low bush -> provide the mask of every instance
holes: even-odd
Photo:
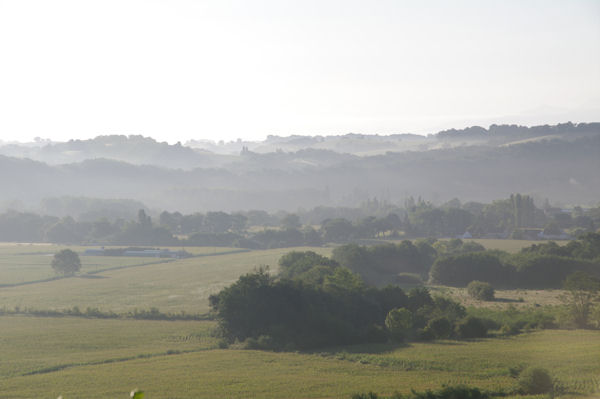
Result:
[[[482,391],[478,388],[473,388],[460,385],[458,386],[448,386],[436,391],[428,390],[424,392],[418,392],[412,391],[412,393],[405,395],[399,393],[395,393],[391,396],[382,397],[373,392],[365,393],[358,393],[351,396],[352,399],[434,399],[490,399],[490,394],[489,393]]]
[[[553,381],[548,371],[542,368],[528,368],[520,374],[518,382],[520,392],[524,394],[541,394],[553,392]]]
[[[456,327],[456,333],[459,338],[469,339],[472,338],[481,338],[487,336],[487,328],[483,320],[473,316],[469,316],[459,322]]]
[[[432,333],[434,337],[438,339],[442,339],[449,338],[452,334],[452,324],[446,317],[442,317],[432,319],[428,322],[427,329]]]
[[[485,301],[493,301],[495,292],[493,286],[487,282],[477,281],[471,281],[467,286],[467,291],[470,296],[475,299]]]
[[[352,395],[352,399],[378,399],[379,397],[376,393],[372,392],[367,392],[369,393],[359,393]]]
[[[512,305],[503,310],[470,307],[468,310],[468,314],[485,320],[488,330],[494,330],[502,328],[504,334],[509,331],[515,332],[516,330],[529,329],[545,329],[556,328],[558,324],[557,320],[560,308],[556,307],[547,306],[536,308],[523,308],[519,309]]]
[[[502,335],[510,336],[511,335],[516,335],[522,332],[518,325],[514,324],[505,324],[501,327],[500,331]]]
[[[483,252],[473,252],[441,257],[437,258],[430,270],[430,282],[436,284],[463,287],[473,280],[477,280],[493,282],[496,286],[503,286],[510,282],[514,273],[512,266],[507,266],[502,263],[499,255],[492,251],[487,251]]]
[[[437,338],[436,337],[435,335],[430,329],[426,327],[427,328],[417,330],[416,337],[419,341],[431,341]]]
[[[483,392],[477,388],[471,388],[464,386],[451,386],[449,387],[445,387],[438,391],[428,391],[420,393],[414,393],[410,399],[458,399],[456,398],[465,399],[485,399],[489,398],[489,394]]]
[[[249,337],[245,342],[244,349],[270,350],[276,350],[280,349],[278,345],[277,346],[272,337],[267,335],[261,335],[257,338]]]

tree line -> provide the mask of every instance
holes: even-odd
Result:
[[[517,194],[505,199],[486,204],[454,200],[437,207],[421,199],[408,198],[402,208],[375,199],[367,201],[359,208],[334,208],[318,207],[308,211],[272,214],[259,210],[233,213],[215,212],[185,214],[163,211],[155,220],[141,208],[134,219],[121,219],[76,220],[71,216],[58,217],[11,211],[0,214],[0,241],[19,242],[43,242],[77,244],[192,246],[234,246],[254,249],[302,246],[318,246],[328,242],[344,243],[385,238],[390,239],[424,237],[457,237],[537,238],[542,231],[550,237],[568,231],[574,236],[595,230],[600,224],[600,207],[587,209],[575,207],[570,214],[546,204],[538,209],[530,196]]]
[[[567,276],[578,271],[587,273],[593,276],[600,277],[600,233],[587,233],[563,246],[559,246],[554,242],[533,245],[523,249],[517,254],[511,255],[498,251],[490,251],[472,252],[438,257],[433,264],[429,273],[429,280],[433,283],[454,286],[465,286],[470,282],[475,280],[487,282],[496,287],[513,288],[535,288],[539,289],[554,288],[561,288]]]
[[[342,266],[361,276],[367,283],[376,285],[427,282],[449,286],[464,287],[473,281],[480,281],[492,284],[496,288],[561,288],[566,276],[578,271],[600,277],[600,233],[586,233],[562,246],[553,241],[529,246],[514,254],[496,250],[486,250],[481,244],[457,239],[447,240],[423,239],[412,242],[407,240],[394,244],[390,243],[370,246],[351,244],[339,246],[333,250],[332,258]]]
[[[461,304],[449,298],[431,295],[427,287],[417,285],[406,293],[399,285],[374,286],[373,274],[388,275],[410,271],[421,276],[429,269],[429,282],[465,287],[468,282],[473,295],[481,295],[483,300],[493,299],[492,285],[529,288],[564,288],[568,293],[564,302],[569,306],[572,320],[577,327],[588,328],[594,304],[600,291],[600,233],[589,233],[563,248],[568,257],[544,254],[555,247],[553,243],[531,246],[512,256],[495,251],[476,250],[457,245],[431,262],[436,244],[423,241],[415,245],[407,241],[394,245],[363,247],[352,244],[335,248],[331,259],[311,251],[287,253],[279,261],[279,275],[273,276],[264,268],[240,277],[235,283],[209,298],[212,315],[218,320],[221,333],[227,342],[244,342],[247,348],[285,350],[308,349],[328,346],[395,341],[485,337],[489,329],[500,329],[507,334],[517,332],[527,324],[530,328],[555,326],[554,317],[543,314],[527,314],[523,320],[513,314],[503,326],[493,320],[469,315]],[[527,258],[526,263],[512,266],[510,262]]]

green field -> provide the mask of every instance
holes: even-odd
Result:
[[[81,254],[85,251],[86,247],[70,247],[54,245],[36,244],[13,244],[5,243],[0,245],[0,285],[13,285],[24,284],[57,277],[49,265],[54,254],[62,249],[69,248]],[[95,274],[103,270],[129,267],[168,262],[170,259],[151,258],[145,257],[81,256],[82,274]],[[234,252],[240,252],[240,248],[196,247],[192,247],[186,250],[196,256],[209,256]],[[170,248],[177,251],[182,248]]]
[[[532,240],[525,240],[503,239],[466,239],[462,241],[466,242],[470,241],[478,243],[482,245],[487,249],[496,249],[505,251],[510,253],[514,253],[518,252],[523,248],[528,247],[534,244],[544,243],[546,241]],[[565,245],[568,241],[557,241],[557,245]]]
[[[582,397],[600,388],[600,331],[544,331],[503,339],[487,339],[470,342],[445,341],[425,344],[417,343],[404,346],[379,345],[348,347],[315,353],[280,353],[216,348],[216,340],[210,336],[211,322],[181,322],[114,320],[95,320],[68,318],[51,319],[28,317],[2,316],[0,320],[3,337],[1,343],[0,382],[2,398],[27,398],[40,397],[89,398],[98,397],[125,398],[129,390],[138,387],[144,389],[151,398],[348,398],[354,392],[372,390],[381,394],[438,388],[444,384],[465,384],[492,390],[510,390],[516,382],[509,374],[509,368],[530,365],[546,367],[564,385],[569,397]]]
[[[0,329],[2,336],[0,343],[0,374],[2,378],[19,376],[73,365],[82,365],[141,356],[164,354],[168,351],[184,351],[217,348],[217,339],[209,336],[214,323],[208,322],[173,321],[166,322],[139,320],[91,319],[70,317],[50,318],[19,316],[0,316]]]
[[[212,332],[216,324],[210,321],[154,321],[123,319],[91,319],[80,317],[37,317],[22,315],[2,315],[0,321],[0,398],[57,398],[126,398],[130,390],[137,387],[146,391],[149,398],[349,398],[352,393],[371,390],[381,394],[438,388],[445,384],[466,384],[492,390],[510,390],[516,380],[510,377],[509,368],[533,365],[548,368],[566,390],[564,397],[583,398],[600,391],[600,331],[545,330],[506,338],[495,338],[473,341],[446,341],[405,345],[375,345],[337,348],[316,353],[278,353],[237,349],[218,349],[219,343]],[[157,258],[82,257],[84,273],[94,272],[95,278],[73,277],[43,282],[33,282],[43,274],[52,278],[50,255],[63,247],[40,245],[0,245],[0,275],[7,281],[32,283],[0,288],[0,308],[64,309],[94,307],[118,313],[155,307],[165,312],[207,313],[208,296],[233,282],[242,274],[266,264],[275,272],[278,259],[292,249],[283,249],[230,253],[232,248],[206,248],[186,249],[205,256],[153,264]],[[331,254],[331,248],[309,248],[325,255]]]
[[[219,255],[218,250],[214,255],[197,257],[174,261],[167,261],[151,258],[105,257],[82,257],[82,263],[99,260],[106,263],[106,268],[114,268],[127,265],[137,259],[144,266],[136,267],[129,267],[97,273],[93,278],[74,277],[13,287],[0,287],[0,307],[12,308],[65,309],[77,306],[81,308],[94,307],[102,310],[120,312],[156,307],[165,312],[178,312],[182,310],[191,313],[204,313],[208,311],[208,296],[217,292],[237,279],[240,275],[248,272],[262,265],[269,265],[274,272],[280,257],[290,249],[276,249]],[[10,276],[14,269],[24,265],[32,258],[38,259],[38,255],[4,255],[0,253],[0,259],[15,259],[0,262],[0,274],[5,273]],[[50,256],[44,256],[45,264],[39,261],[35,268],[51,275]],[[310,248],[325,255],[329,254],[332,249],[326,248]],[[52,253],[59,249],[50,247]],[[160,262],[155,264],[147,264],[150,262]]]

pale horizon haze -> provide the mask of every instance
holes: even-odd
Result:
[[[514,123],[528,125],[600,121],[600,1],[366,1],[150,1],[68,1],[0,0],[0,141],[31,141],[35,136],[60,141],[110,134],[141,134],[162,141],[262,139],[269,135],[327,135],[353,133],[380,134],[407,133],[428,134],[447,128],[498,123]]]

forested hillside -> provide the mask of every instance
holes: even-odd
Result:
[[[597,124],[566,125],[526,128],[511,127],[475,128],[444,132],[422,139],[423,143],[436,143],[422,146],[420,151],[404,151],[386,141],[387,153],[360,156],[351,153],[351,149],[368,148],[382,141],[382,136],[350,135],[325,138],[318,143],[353,142],[351,146],[340,145],[335,149],[318,147],[300,139],[307,147],[264,153],[255,152],[245,145],[238,155],[220,155],[179,145],[170,145],[134,136],[116,136],[48,145],[20,153],[12,146],[0,147],[0,151],[13,156],[0,156],[0,183],[3,188],[3,209],[20,204],[27,208],[38,206],[43,198],[66,195],[102,198],[125,198],[140,201],[150,207],[183,212],[215,210],[231,211],[255,209],[292,211],[321,205],[354,206],[370,198],[398,201],[409,196],[421,196],[437,204],[458,197],[487,202],[519,191],[540,200],[551,198],[560,203],[594,205],[600,197],[600,130]],[[53,160],[49,164],[16,156]],[[388,140],[402,140],[395,136],[386,136]],[[275,140],[272,136],[265,143]]]

